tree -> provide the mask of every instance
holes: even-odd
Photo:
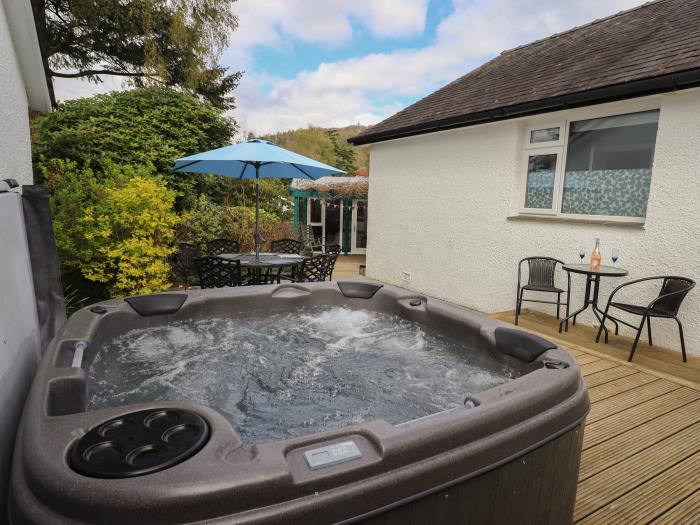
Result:
[[[34,121],[33,152],[37,178],[41,180],[41,166],[53,159],[71,160],[80,168],[92,168],[97,179],[101,178],[101,164],[107,161],[127,165],[139,166],[151,163],[177,195],[177,209],[191,208],[199,194],[206,194],[220,201],[236,191],[235,181],[214,175],[172,174],[171,170],[176,158],[228,145],[236,128],[235,123],[209,104],[190,95],[168,88],[141,88],[60,103],[54,112],[42,116]]]
[[[340,140],[337,129],[327,129],[326,134],[332,143],[335,160],[335,167],[336,167],[352,175],[357,169],[355,162],[355,153],[353,147],[344,140]]]
[[[84,0],[31,0],[47,76],[67,78],[83,78],[99,84],[102,75],[115,75],[129,79],[134,86],[175,86],[207,99],[220,109],[232,109],[234,102],[231,93],[240,80],[241,72],[230,73],[217,63],[221,52],[228,45],[230,33],[237,28],[237,18],[232,10],[232,0]]]

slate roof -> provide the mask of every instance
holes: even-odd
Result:
[[[361,144],[525,115],[691,87],[700,85],[700,0],[657,0],[617,14],[504,52],[492,60],[351,139],[352,143]]]

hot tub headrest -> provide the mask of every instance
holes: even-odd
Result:
[[[184,303],[187,298],[187,294],[167,293],[162,294],[156,294],[131,297],[124,299],[134,310],[142,316],[151,316],[176,313]]]
[[[338,282],[337,284],[344,296],[348,298],[358,298],[369,299],[373,297],[374,295],[383,285],[373,284],[374,283],[347,281],[349,282]]]
[[[502,352],[527,362],[531,362],[547,350],[555,349],[557,346],[550,341],[535,335],[515,329],[501,327],[495,328],[495,338],[498,349]]]

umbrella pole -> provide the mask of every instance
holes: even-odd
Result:
[[[255,164],[256,172],[256,205],[255,228],[255,242],[256,256],[256,260],[259,260],[259,209],[260,193],[259,170],[260,165],[257,163]]]

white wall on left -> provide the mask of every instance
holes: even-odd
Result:
[[[1,81],[0,86],[0,179],[12,178],[17,179],[20,184],[33,184],[32,172],[30,133],[28,115],[28,101],[23,78],[17,54],[10,30],[7,16],[2,2],[0,2],[0,77]]]

